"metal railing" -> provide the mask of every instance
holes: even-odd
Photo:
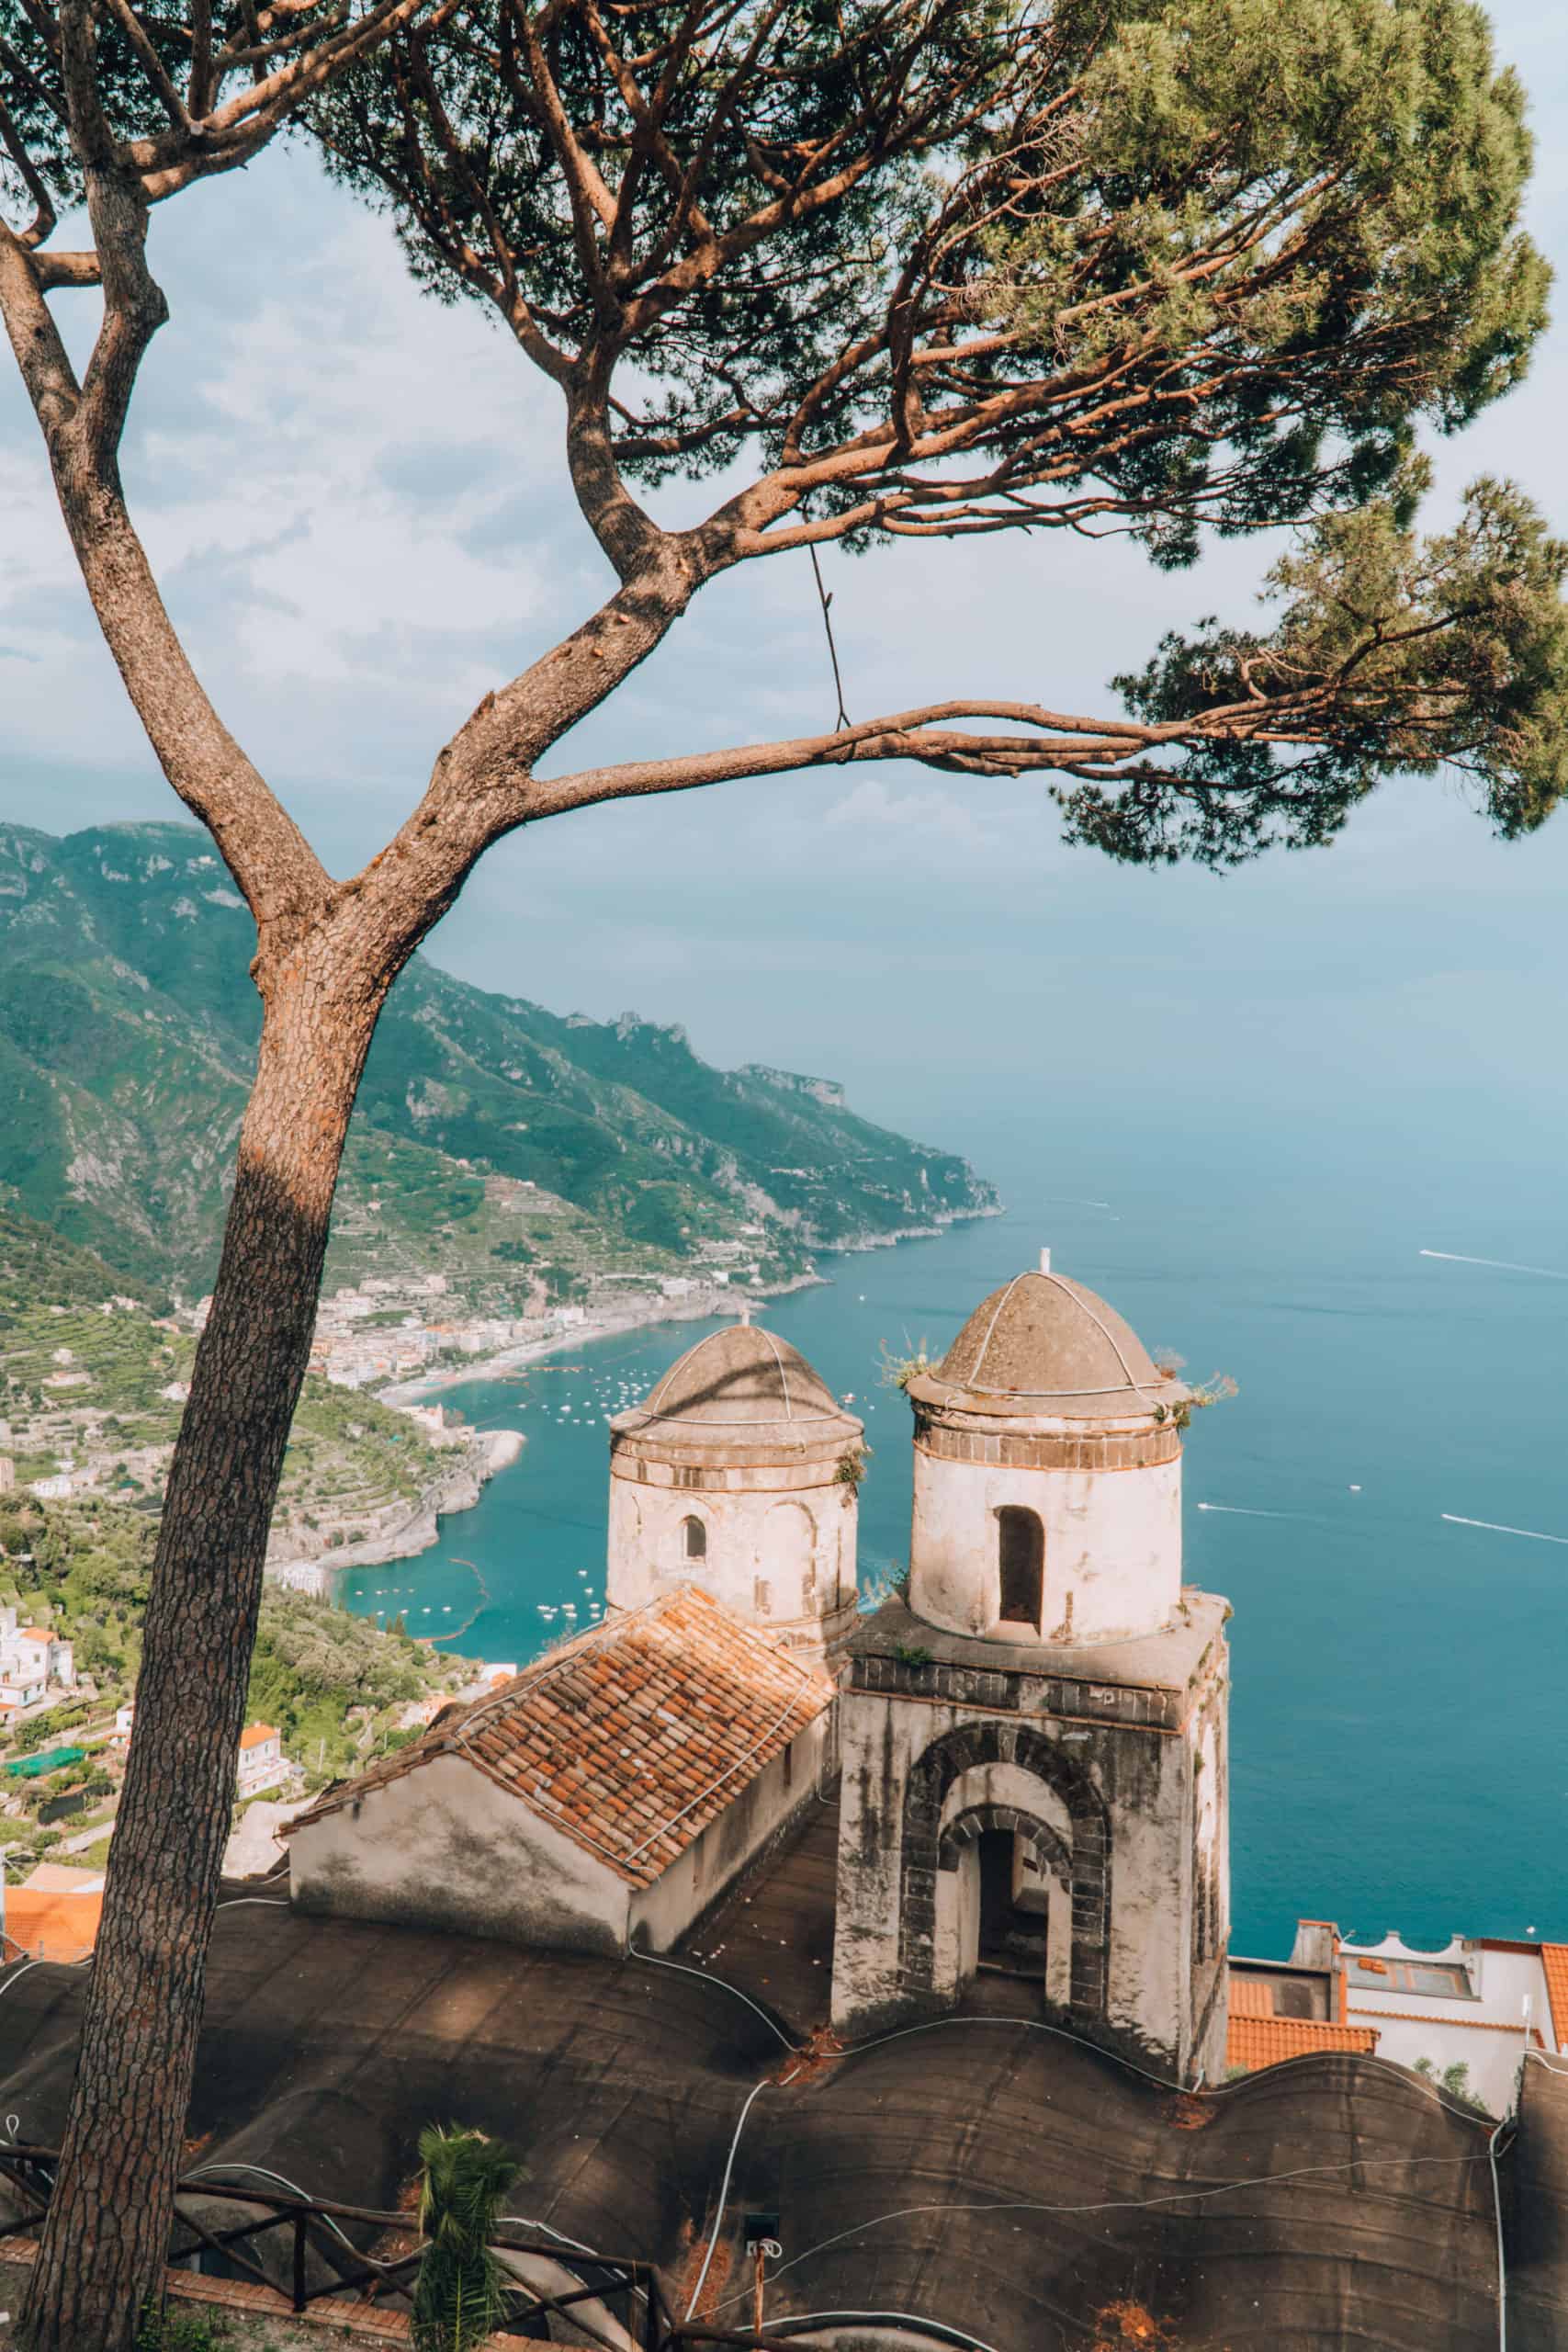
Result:
[[[369,2247],[393,2233],[406,2238],[415,2233],[411,2215],[189,2177],[178,2182],[168,2259],[172,2266],[220,2265],[215,2275],[239,2277],[286,2298],[297,2314],[315,2301],[358,2295],[370,2304],[411,2306],[423,2245],[378,2256]],[[497,2256],[531,2256],[577,2278],[578,2284],[551,2292],[519,2279],[508,2289],[515,2305],[500,2323],[498,2333],[523,2335],[542,2317],[571,2314],[583,2337],[611,2352],[688,2352],[688,2347],[732,2347],[732,2352],[800,2352],[799,2345],[771,2335],[727,2331],[674,2317],[654,2266],[642,2258],[593,2255],[525,2231],[505,2227],[491,2243]],[[0,2142],[0,2177],[23,2209],[15,2234],[38,2230],[46,2213],[61,2151],[28,2143]],[[255,2241],[282,2230],[290,2233],[289,2286],[284,2288],[255,2256]],[[230,2227],[213,2228],[188,2209],[197,2201],[265,2209]],[[595,2306],[615,2325],[615,2336],[595,2327],[584,2306]],[[362,2248],[348,2234],[351,2225],[367,2239]]]

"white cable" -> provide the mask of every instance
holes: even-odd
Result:
[[[694,2314],[705,2283],[718,2239],[735,2159],[742,2132],[752,2105],[762,2089],[769,2086],[765,2082],[759,2082],[750,2094],[741,2110],[727,2159],[707,2248],[684,2317],[689,2322]]]
[[[933,2320],[924,2315],[908,2313],[888,2309],[874,2312],[849,2310],[800,2314],[769,2322],[770,2331],[792,2335],[811,2324],[836,2324],[846,2321],[894,2321],[909,2324],[951,2341],[959,2342],[970,2352],[996,2352],[996,2348],[950,2323]]]
[[[678,1963],[660,1956],[632,1949],[630,1957],[642,1962],[672,1970],[715,1984],[741,2001],[765,2023],[792,2055],[802,2055],[802,2046],[789,2040],[774,2018],[754,1999],[735,1984],[711,1972],[684,1963]]]
[[[1501,2196],[1496,2160],[1496,2142],[1506,2122],[1505,2118],[1488,2137],[1487,2151],[1494,2193],[1496,2231],[1498,2335],[1499,2352],[1506,2352],[1507,2332],[1506,2254]]]
[[[1021,2199],[967,2203],[947,2200],[919,2204],[871,2217],[829,2237],[778,2266],[769,2275],[775,2280],[790,2268],[841,2243],[885,2223],[925,2214],[1016,2212],[1074,2216],[1117,2211],[1145,2211],[1179,2202],[1204,2201],[1251,2188],[1271,2186],[1314,2177],[1392,2165],[1409,2167],[1426,2165],[1473,2165],[1488,2160],[1484,2154],[1463,2157],[1406,2157],[1364,2158],[1292,2168],[1278,2173],[1247,2177],[1204,2188],[1188,2188],[1145,2199],[1129,2199],[1071,2204],[1051,2204]],[[720,2302],[716,2309],[743,2299],[749,2290],[743,2289]]]

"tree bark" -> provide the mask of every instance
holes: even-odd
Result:
[[[358,1080],[388,982],[368,984],[318,931],[268,984],[257,1072],[241,1134],[234,1193],[207,1326],[199,1341],[164,1510],[145,1620],[138,1702],[61,2169],[27,2299],[22,2335],[35,2352],[131,2352],[143,2305],[160,2298],[203,2004],[206,1957],[231,1809],[266,1544],[290,1423],[309,1358],[333,1191]]]

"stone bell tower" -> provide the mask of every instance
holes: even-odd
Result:
[[[863,1426],[840,1406],[814,1369],[792,1345],[748,1320],[710,1333],[676,1362],[639,1407],[612,1420],[606,1599],[609,1611],[638,1607],[677,1583],[699,1584],[741,1621],[775,1636],[784,1646],[834,1661],[858,1622],[856,1574],[857,1499]]]
[[[987,1973],[1035,1983],[1044,2013],[1190,2080],[1223,2072],[1228,1924],[1227,1603],[1181,1584],[1180,1476],[1189,1391],[1160,1371],[1114,1309],[1042,1260],[976,1307],[937,1371],[908,1382],[916,1430],[908,1595],[860,1622],[840,1711],[843,1780],[833,1994],[834,2023],[854,2031],[985,1996]]]

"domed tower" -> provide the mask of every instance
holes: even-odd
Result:
[[[1112,1306],[1043,1261],[1041,1271],[1018,1274],[974,1310],[938,1370],[908,1384],[916,1422],[909,1604],[917,1617],[954,1633],[1043,1647],[1119,1641],[1158,1631],[1175,1615],[1181,1589],[1181,1424],[1189,1390],[1157,1370],[1141,1341]]]
[[[834,2024],[856,2035],[900,2018],[993,2002],[992,1978],[1032,1981],[1045,2014],[1189,2081],[1223,2073],[1228,1922],[1227,1603],[1182,1585],[1179,1468],[1189,1391],[1161,1372],[1117,1311],[1043,1261],[981,1303],[937,1369],[908,1383],[916,1426],[909,1589],[855,1628],[839,1718],[843,1770],[833,1996]],[[1018,1984],[999,1996],[1017,2014]]]
[[[799,1351],[765,1329],[744,1322],[710,1334],[680,1358],[640,1406],[612,1421],[607,1601],[610,1610],[634,1608],[681,1581],[699,1583],[742,1622],[776,1634],[784,1645],[831,1658],[856,1624],[857,1491],[863,1427],[837,1402]]]

